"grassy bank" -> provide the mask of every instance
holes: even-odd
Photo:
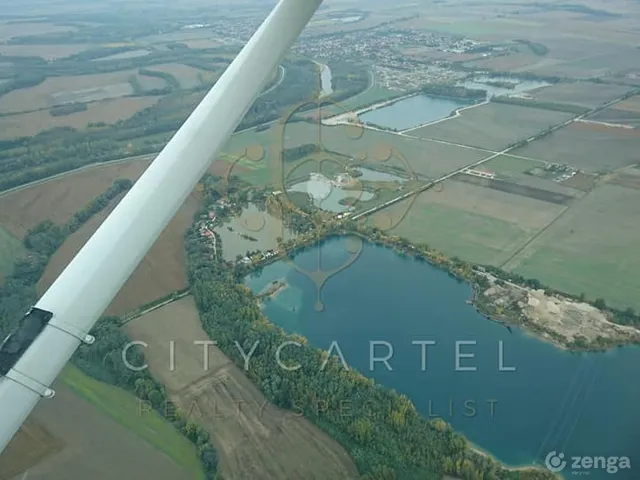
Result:
[[[155,411],[145,407],[143,402],[129,393],[117,387],[96,380],[86,375],[73,365],[68,365],[59,378],[76,393],[126,428],[130,430],[170,458],[177,464],[190,473],[194,479],[206,479],[195,445],[191,442]]]

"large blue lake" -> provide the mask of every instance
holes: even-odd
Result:
[[[471,106],[472,102],[459,99],[449,98],[427,95],[415,95],[392,104],[388,106],[376,109],[360,115],[360,119],[365,123],[369,122],[383,127],[395,129],[401,131],[447,118],[460,108]],[[485,90],[489,98],[494,96],[519,94],[549,85],[548,83],[539,81],[525,81],[501,77],[494,77],[481,76],[458,84],[467,88]],[[511,83],[513,88],[495,87],[484,82],[499,81]]]
[[[307,337],[312,345],[327,350],[335,340],[350,365],[384,385],[408,396],[424,416],[440,416],[475,444],[511,466],[542,462],[548,453],[555,450],[570,456],[628,456],[631,460],[631,470],[618,470],[615,478],[640,479],[640,349],[631,347],[613,350],[603,354],[576,354],[562,350],[514,328],[512,333],[502,326],[485,319],[466,303],[471,294],[470,286],[425,263],[402,257],[391,250],[366,243],[354,263],[328,278],[321,292],[322,312],[315,309],[318,298],[314,275],[304,272],[339,270],[350,258],[344,239],[334,238],[297,255],[294,266],[286,262],[269,265],[259,276],[247,279],[248,286],[257,291],[276,278],[285,278],[290,287],[265,304],[265,312],[272,321],[287,330]],[[373,354],[383,358],[392,345],[393,354],[388,361],[391,372],[383,362],[378,362],[370,369],[371,342],[385,342],[373,346]],[[610,478],[604,469],[589,469],[591,479]],[[426,365],[423,371],[421,345],[412,342],[436,341],[426,348]],[[461,355],[474,354],[461,359],[456,367],[456,347]],[[575,472],[568,465],[563,473],[567,479]],[[457,346],[455,342],[476,342]]]
[[[417,95],[399,101],[391,105],[370,111],[360,115],[360,119],[365,123],[369,122],[380,126],[400,130],[404,130],[448,117],[459,108],[468,106],[472,104],[471,102],[465,102],[460,100],[426,95]]]

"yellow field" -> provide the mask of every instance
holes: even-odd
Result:
[[[109,124],[129,118],[139,111],[143,110],[152,106],[162,97],[159,96],[149,96],[145,97],[136,97],[112,99],[87,104],[88,110],[61,116],[53,116],[49,114],[48,110],[44,110],[26,113],[0,117],[0,139],[9,139],[24,136],[30,136],[55,127],[72,127],[80,130],[87,128],[89,123],[103,122]]]
[[[34,56],[43,58],[46,60],[53,60],[70,56],[83,51],[89,48],[89,45],[78,44],[68,45],[0,45],[0,55],[13,56]],[[0,25],[0,31],[2,31],[2,27]]]
[[[128,70],[104,74],[69,76],[48,78],[41,84],[34,87],[16,90],[0,97],[0,113],[26,112],[50,107],[58,103],[55,99],[55,94],[76,94],[74,101],[82,101],[101,100],[107,98],[118,98],[132,93],[132,88],[128,81],[130,76],[136,74],[137,70]],[[95,94],[103,98],[96,97],[88,98],[86,92],[103,88],[104,92]]]
[[[209,348],[209,366],[204,370],[202,346],[193,345],[195,340],[209,340],[202,327],[197,309],[191,296],[144,315],[128,324],[126,328],[131,338],[146,342],[149,346],[145,351],[145,357],[154,376],[166,386],[174,402],[183,410],[190,412],[190,418],[209,431],[218,455],[221,474],[228,479],[245,479],[268,480],[295,479],[322,480],[330,479],[351,480],[359,477],[351,458],[339,444],[303,417],[279,409],[269,404],[258,388],[215,346]],[[175,341],[176,361],[175,370],[169,371],[168,341]]]
[[[16,37],[54,33],[73,31],[77,30],[77,28],[72,26],[66,26],[56,25],[52,23],[39,22],[27,23],[29,22],[19,23],[4,23],[0,23],[0,42],[3,42],[11,38]]]

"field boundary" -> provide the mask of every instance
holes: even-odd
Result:
[[[121,326],[125,326],[132,321],[148,313],[161,308],[190,295],[190,291],[187,287],[186,289],[180,290],[161,297],[154,301],[142,306],[135,310],[122,316],[121,319]]]
[[[523,245],[518,249],[507,259],[501,264],[499,266],[500,269],[505,269],[506,265],[510,262],[547,231],[554,225],[569,211],[578,203],[588,196],[592,192],[588,192],[584,197],[576,199],[576,201],[572,205],[568,205],[561,213],[544,227],[536,233]]]

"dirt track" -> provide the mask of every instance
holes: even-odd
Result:
[[[140,317],[126,326],[131,338],[147,342],[150,346],[145,351],[146,358],[153,375],[167,386],[175,403],[183,410],[189,412],[191,419],[208,429],[219,456],[222,473],[227,480],[266,480],[333,479],[346,480],[359,477],[350,458],[339,444],[305,419],[269,405],[257,387],[216,347],[210,346],[208,369],[203,368],[204,351],[202,345],[194,345],[193,341],[209,339],[201,326],[196,308],[191,296]],[[175,371],[170,371],[169,341],[175,340]]]

